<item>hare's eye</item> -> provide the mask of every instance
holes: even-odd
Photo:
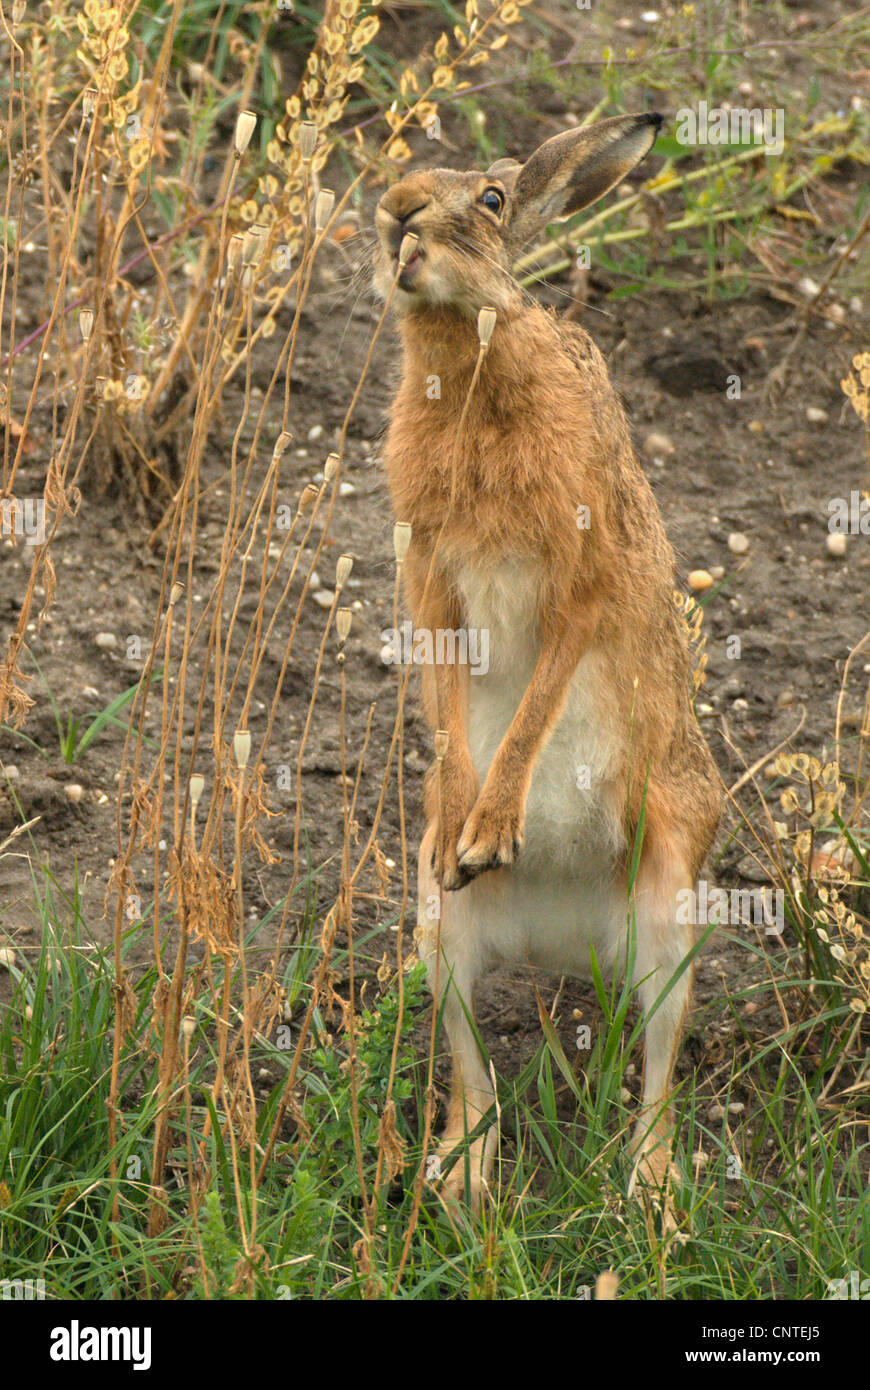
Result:
[[[480,201],[488,210],[498,216],[502,212],[504,205],[504,195],[496,188],[492,187],[486,189],[481,196]]]

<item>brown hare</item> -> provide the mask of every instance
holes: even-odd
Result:
[[[719,777],[690,705],[688,647],[673,595],[673,553],[602,356],[584,330],[535,304],[511,276],[512,263],[523,244],[546,224],[598,200],[647,154],[662,121],[658,115],[631,115],[567,131],[549,139],[523,164],[502,158],[485,173],[434,169],[411,173],[388,189],[376,209],[375,288],[398,309],[403,350],[402,380],[393,402],[384,455],[396,518],[412,527],[403,576],[416,632],[485,633],[489,658],[475,669],[446,659],[423,664],[424,706],[443,756],[430,769],[425,792],[426,829],[420,849],[417,943],[444,1014],[453,1060],[452,1094],[440,1152],[445,1159],[492,1108],[495,1095],[471,1026],[473,986],[489,969],[518,962],[588,977],[591,946],[603,971],[622,969],[634,931],[633,976],[647,1014],[694,944],[692,926],[678,922],[676,894],[693,886],[716,829],[720,808]],[[673,1124],[668,1107],[672,1070],[692,982],[687,968],[646,1023],[642,1108],[633,1142],[632,1192],[639,1183],[662,1185],[669,1171]],[[497,1134],[491,1125],[470,1147],[471,1200],[476,1206],[491,1172]],[[465,1192],[465,1162],[458,1161],[444,1180],[454,1199]],[[629,863],[641,822],[642,850],[629,909]],[[491,341],[478,331],[479,312],[496,310]]]

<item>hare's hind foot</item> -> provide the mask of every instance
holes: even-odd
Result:
[[[433,1154],[429,1155],[426,1162],[426,1180],[452,1215],[469,1212],[473,1215],[479,1215],[485,1194],[489,1191],[497,1142],[496,1130],[494,1126],[465,1148],[461,1148],[464,1136],[444,1135]]]
[[[632,1145],[634,1163],[628,1187],[628,1197],[643,1204],[647,1210],[660,1212],[662,1234],[666,1237],[677,1235],[679,1229],[674,1204],[674,1192],[682,1183],[683,1175],[673,1158],[672,1147],[674,1138],[670,1125],[662,1122],[647,1130],[641,1120]]]

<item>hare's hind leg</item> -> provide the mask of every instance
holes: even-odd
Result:
[[[484,967],[479,936],[475,933],[471,897],[482,890],[475,883],[459,893],[440,893],[432,862],[436,825],[430,825],[420,847],[418,874],[418,925],[416,936],[418,955],[425,961],[436,1008],[441,1009],[452,1056],[451,1090],[446,1126],[434,1158],[427,1161],[427,1177],[436,1182],[441,1178],[441,1167],[493,1106],[495,1093],[475,1040],[473,1028],[473,988]],[[489,1180],[497,1141],[496,1127],[491,1126],[468,1146],[468,1157],[461,1153],[444,1179],[443,1188],[452,1199],[465,1199],[467,1163],[471,1209],[478,1210],[482,1188]]]
[[[641,1111],[631,1146],[635,1161],[629,1188],[630,1196],[643,1186],[663,1187],[671,1171],[674,1128],[670,1104],[672,1074],[691,994],[692,968],[690,964],[675,981],[650,1017],[650,1012],[693,946],[693,923],[678,920],[691,914],[678,913],[679,893],[694,887],[693,874],[678,837],[659,834],[654,831],[645,845],[635,887],[636,952],[633,978],[638,984],[639,1003],[647,1017]]]

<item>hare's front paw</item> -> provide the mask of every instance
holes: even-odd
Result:
[[[479,786],[473,766],[463,767],[446,767],[442,787],[442,801],[440,822],[436,834],[432,857],[432,867],[436,877],[447,891],[459,889],[469,880],[459,869],[457,844],[464,825],[477,799]]]
[[[457,846],[459,872],[464,883],[485,871],[514,863],[524,843],[523,807],[498,795],[490,796],[482,794],[467,819]]]

